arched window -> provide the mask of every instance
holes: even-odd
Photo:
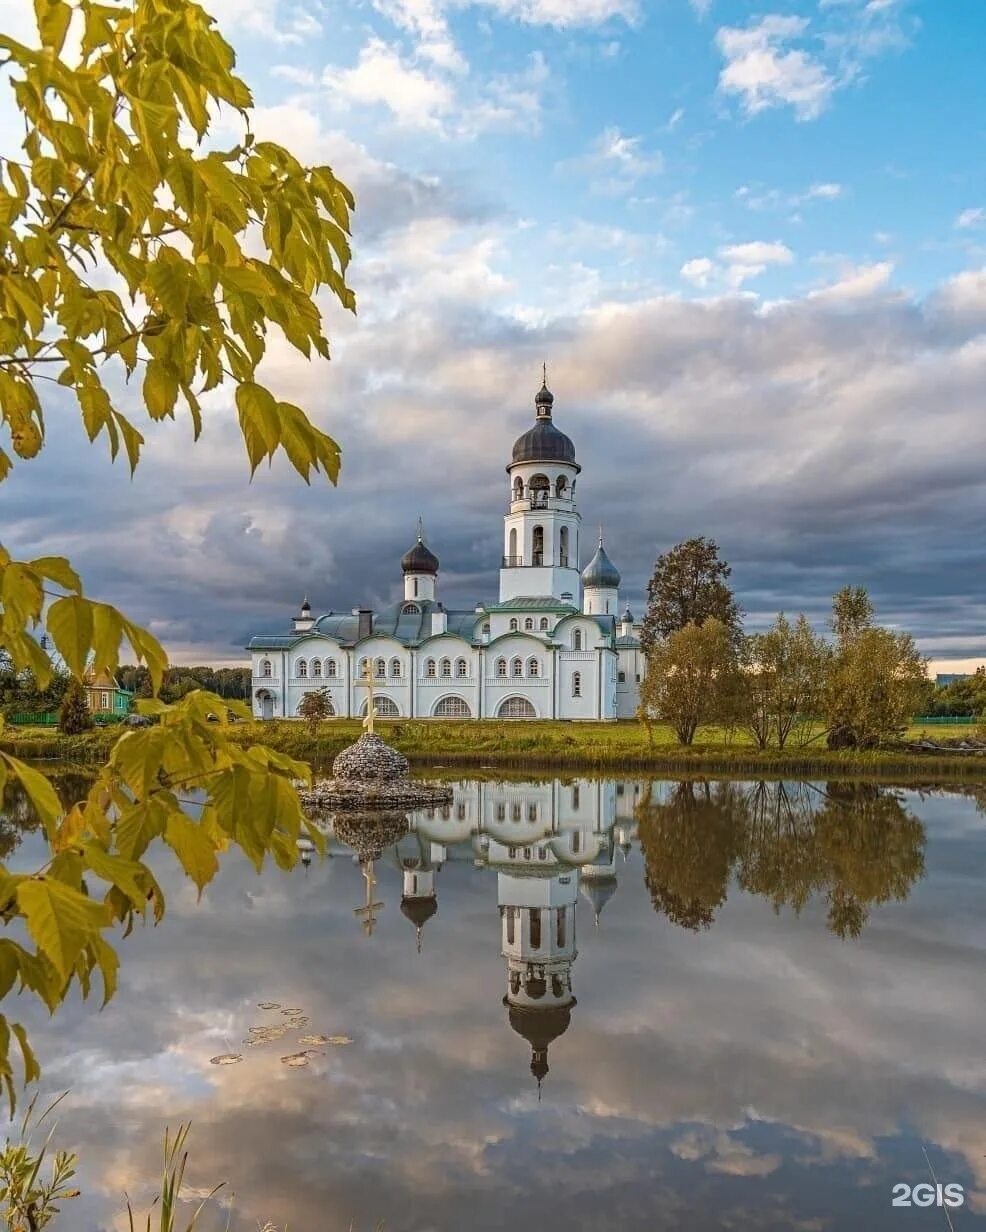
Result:
[[[434,707],[433,716],[438,717],[468,719],[472,717],[471,710],[468,704],[464,699],[453,696],[449,696],[439,700]]]
[[[582,696],[582,686],[581,673],[575,672],[572,678],[572,696],[577,698]]]
[[[521,821],[521,814],[522,812],[520,803],[513,803],[511,806],[511,820],[518,823]]]
[[[260,665],[260,676],[263,678],[273,678],[272,662],[268,659],[264,659]]]
[[[421,610],[418,604],[411,602],[403,604],[402,613],[406,615],[419,615]]]
[[[430,657],[426,663],[426,675],[431,678],[436,677],[436,661]]]
[[[515,941],[515,921],[517,908],[513,906],[506,906],[506,939],[508,945],[513,945]]]
[[[513,491],[513,497],[515,500],[519,500],[523,498],[524,485],[522,477],[518,475],[514,480]]]
[[[399,659],[395,658],[390,661],[390,676],[396,678],[401,677],[401,663]]]
[[[536,822],[538,818],[537,803],[528,803],[528,815],[527,820],[530,822]]]
[[[375,676],[379,678],[385,677],[386,673],[386,663],[384,659],[378,658],[375,662]]]
[[[488,637],[491,632],[491,627],[490,622],[486,621],[482,626],[482,630],[481,631],[483,635]]]
[[[580,786],[577,784],[572,786],[572,806],[573,810],[578,810],[580,807]]]
[[[559,564],[563,567],[567,567],[569,562],[569,532],[568,527],[564,526],[560,528],[560,541]]]
[[[308,664],[306,659],[299,659],[296,664],[296,678],[307,678],[308,674]]]
[[[450,677],[452,674],[452,668],[451,661],[447,658],[442,658],[440,668],[440,673],[442,677]]]
[[[541,910],[536,908],[531,911],[530,918],[530,945],[532,950],[538,950],[541,946]]]
[[[508,541],[508,555],[507,566],[519,565],[518,551],[517,548],[518,540],[516,528],[511,528]]]
[[[518,657],[513,659],[511,665],[511,674],[515,677],[521,677],[523,674],[523,664],[521,659]]]
[[[509,624],[509,628],[512,633],[518,631],[519,625],[517,618],[511,618]]]
[[[463,658],[461,658],[456,661],[456,676],[462,678],[467,677],[468,673],[468,666],[467,661]]]
[[[507,661],[503,658],[497,659],[496,668],[496,673],[497,677],[503,678],[507,676]]]
[[[543,565],[544,561],[544,529],[542,525],[538,525],[533,528],[532,551],[532,565],[537,566]]]
[[[539,624],[540,631],[547,631],[549,627],[549,621],[547,617],[541,617]]]
[[[419,580],[416,576],[413,580],[413,593],[416,598],[419,594]]]
[[[368,673],[368,661],[364,656],[358,660],[358,676],[362,678],[366,677]]]
[[[566,919],[567,915],[566,908],[562,907],[557,910],[556,925],[556,945],[558,949],[563,949],[566,944]]]
[[[400,711],[398,706],[391,698],[377,695],[374,699],[374,706],[377,714],[382,717],[400,717]],[[365,715],[367,711],[367,702],[364,701],[361,708],[361,714]]]
[[[533,618],[529,617],[525,619],[524,624],[525,631],[533,631],[534,625]]]
[[[329,659],[325,665],[325,673],[327,677],[335,678],[337,674],[337,665],[335,659]]]
[[[311,674],[313,678],[322,678],[322,661],[316,658],[311,661]]]
[[[531,508],[543,508],[547,507],[550,490],[550,482],[546,476],[542,474],[533,475],[529,483],[530,501]]]
[[[566,495],[567,485],[567,479],[565,475],[559,475],[556,482],[556,487],[555,491],[558,498],[562,498]]]
[[[574,629],[572,637],[572,648],[576,651],[581,651],[583,646],[582,629]]]
[[[539,661],[535,658],[528,659],[528,675],[532,677],[538,677],[539,673]]]

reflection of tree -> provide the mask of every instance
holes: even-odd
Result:
[[[893,792],[869,784],[832,784],[824,791],[809,784],[760,783],[743,789],[734,784],[707,785],[679,784],[667,802],[654,803],[648,795],[638,809],[639,832],[645,863],[645,880],[656,910],[684,928],[697,929],[710,926],[727,893],[731,874],[745,891],[765,897],[777,911],[786,906],[798,913],[813,896],[823,896],[828,905],[828,927],[840,937],[858,937],[873,905],[893,900],[903,901],[924,870],[924,828]]]
[[[682,782],[676,785],[668,801],[655,803],[648,795],[637,809],[640,840],[645,862],[645,880],[656,911],[682,927],[694,930],[711,927],[717,909],[725,901],[729,878],[743,830],[742,824],[737,824],[736,809],[742,806],[742,795],[737,785]]]

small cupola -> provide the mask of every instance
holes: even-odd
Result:
[[[404,578],[404,600],[434,600],[436,580],[439,570],[439,558],[426,546],[421,519],[419,517],[416,543],[401,557],[401,567]]]
[[[312,615],[312,609],[308,597],[306,596],[301,606],[299,614],[293,618],[293,627],[295,632],[308,632],[313,628],[315,622]]]

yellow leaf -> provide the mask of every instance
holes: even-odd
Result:
[[[37,21],[43,47],[54,51],[56,57],[61,52],[71,19],[72,10],[64,0],[34,0],[34,4]]]
[[[48,878],[24,880],[17,888],[17,903],[24,915],[28,932],[40,951],[48,958],[64,980],[68,978],[79,954],[108,921],[106,907],[63,882]]]
[[[39,816],[49,837],[53,837],[55,824],[64,811],[58,796],[48,779],[38,771],[6,753],[0,753],[0,757],[20,781],[32,804]]]
[[[30,562],[30,567],[43,576],[51,580],[65,589],[82,594],[82,583],[77,573],[71,567],[67,559],[63,557],[42,557]]]
[[[76,676],[81,678],[85,672],[93,638],[93,618],[92,607],[89,602],[78,596],[69,596],[56,601],[48,611],[46,621],[47,629],[70,670]]]
[[[151,359],[147,366],[143,386],[143,397],[149,413],[153,419],[159,420],[172,415],[178,392],[178,381],[173,368],[159,359]]]
[[[185,871],[197,886],[200,897],[203,887],[210,882],[218,870],[218,862],[214,845],[202,828],[182,813],[176,813],[169,819],[164,837],[167,844],[171,846]]]

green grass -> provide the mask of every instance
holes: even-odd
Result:
[[[887,749],[861,752],[830,752],[821,739],[805,747],[757,749],[745,732],[727,733],[717,728],[702,728],[693,746],[681,747],[668,726],[654,726],[652,746],[645,729],[635,722],[599,723],[401,720],[377,722],[378,732],[417,765],[524,770],[631,770],[665,772],[717,771],[726,773],[791,774],[837,773],[841,775],[936,777],[943,775],[986,778],[986,757]],[[250,722],[234,726],[234,737],[242,743],[262,742],[299,759],[325,767],[340,750],[357,739],[362,730],[359,720],[337,720],[322,723],[317,739],[310,736],[307,726],[297,721]],[[118,731],[94,731],[70,738],[42,728],[5,729],[0,748],[22,758],[67,760],[81,764],[102,762]],[[937,725],[909,729],[908,740],[927,736],[936,741],[967,738],[974,733],[968,726]]]
[[[416,765],[480,768],[566,770],[720,771],[729,774],[808,774],[837,771],[847,775],[952,775],[986,777],[986,758],[942,752],[921,753],[906,749],[876,749],[861,753],[831,751],[822,739],[802,747],[758,749],[746,733],[704,727],[689,749],[679,745],[671,728],[662,725],[653,728],[653,745],[648,741],[646,729],[635,722],[607,723],[517,723],[490,721],[436,721],[432,718],[377,722],[377,732]],[[333,719],[320,725],[318,737],[313,739],[305,723],[282,721],[241,723],[233,728],[234,738],[245,744],[262,743],[301,760],[324,766],[363,732],[359,719]],[[63,759],[80,765],[101,763],[120,732],[113,728],[69,737],[45,728],[6,728],[0,739],[0,750],[31,760]],[[907,739],[969,739],[973,730],[968,726],[937,724],[908,728]]]

